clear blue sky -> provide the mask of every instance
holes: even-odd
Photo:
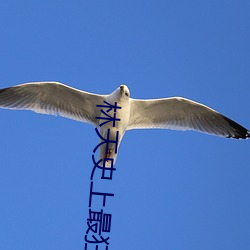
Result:
[[[174,96],[181,96],[201,102],[221,112],[246,127],[250,128],[249,95],[250,39],[250,2],[239,0],[193,1],[92,1],[15,0],[0,2],[0,88],[32,81],[59,81],[74,87],[95,93],[108,94],[123,83],[129,86],[132,98],[156,98]],[[221,250],[250,249],[250,166],[249,161],[250,141],[226,139],[199,133],[161,130],[137,130],[126,133],[121,146],[113,179],[104,191],[114,192],[114,198],[108,198],[108,210],[113,214],[109,250],[145,249],[170,250]],[[84,236],[87,228],[88,202],[92,165],[91,154],[99,139],[92,126],[64,118],[42,115],[26,111],[0,110],[1,131],[0,152],[0,250],[55,250],[84,250]],[[96,188],[104,188],[98,182]]]

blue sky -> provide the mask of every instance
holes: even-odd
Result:
[[[193,1],[52,1],[13,0],[0,2],[0,88],[32,81],[58,81],[86,91],[103,94],[109,94],[122,83],[129,86],[132,98],[153,98],[181,96],[203,103],[217,110],[246,127],[250,128],[249,99],[249,87],[250,49],[249,45],[250,1]],[[250,246],[250,190],[249,141],[226,139],[199,133],[161,130],[133,130],[126,134],[121,145],[113,179],[110,183],[94,182],[97,189],[114,193],[114,197],[107,200],[109,212],[113,213],[109,249],[208,250],[212,249],[247,250]],[[99,140],[92,126],[64,118],[42,115],[26,111],[0,110],[1,127],[0,154],[0,249],[8,250],[73,249],[84,249],[84,237],[87,227],[90,176],[93,165],[91,160],[92,152]]]

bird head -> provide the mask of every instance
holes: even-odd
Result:
[[[129,98],[130,96],[130,92],[127,86],[123,84],[119,86],[120,90],[120,94],[122,98]]]

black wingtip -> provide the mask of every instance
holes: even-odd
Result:
[[[0,94],[6,91],[8,88],[2,88],[4,89],[0,89]]]
[[[245,128],[239,124],[232,120],[224,116],[223,116],[225,120],[229,123],[230,127],[235,131],[229,135],[228,138],[241,139],[246,139],[250,137],[250,131]]]
[[[247,131],[247,133],[246,138],[250,138],[250,131]]]

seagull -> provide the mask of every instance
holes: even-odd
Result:
[[[58,82],[32,82],[14,86],[8,88],[0,89],[0,108],[23,110],[31,110],[38,113],[56,115],[91,124],[99,128],[99,135],[105,139],[108,135],[110,140],[114,141],[117,139],[116,143],[101,144],[104,140],[100,139],[100,146],[98,162],[106,158],[105,168],[115,164],[119,147],[122,139],[127,130],[138,129],[151,129],[156,128],[161,129],[184,130],[193,130],[214,135],[228,138],[245,139],[250,137],[250,131],[232,120],[205,105],[182,97],[175,97],[156,99],[136,99],[130,98],[130,91],[126,85],[121,85],[109,95],[103,95],[91,93],[76,89]],[[103,122],[106,116],[105,109],[109,116],[114,117],[121,120],[115,122],[115,126],[110,122]],[[116,103],[119,108],[110,111],[109,107],[103,108],[97,107],[106,103],[113,105]],[[118,140],[117,137],[117,131],[119,131],[118,136]]]

